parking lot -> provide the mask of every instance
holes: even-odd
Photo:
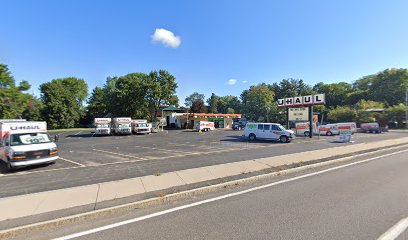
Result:
[[[31,167],[11,173],[6,172],[4,164],[0,166],[0,177],[2,184],[0,192],[0,197],[10,196],[69,187],[161,173],[172,171],[225,163],[282,155],[292,153],[333,147],[348,143],[333,143],[339,136],[316,136],[312,139],[299,137],[290,143],[285,144],[271,141],[260,141],[249,142],[242,138],[242,131],[220,130],[204,133],[200,133],[187,130],[171,130],[155,134],[145,135],[115,136],[93,136],[91,130],[85,131],[59,133],[59,139],[58,143],[60,158],[55,164],[44,166]],[[389,132],[381,134],[354,134],[352,140],[359,143],[383,140],[406,136],[407,133]]]

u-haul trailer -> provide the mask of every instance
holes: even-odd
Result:
[[[200,132],[203,131],[211,131],[215,130],[215,126],[214,122],[202,121],[198,121],[196,124],[196,130]]]
[[[46,122],[4,120],[0,120],[0,159],[6,163],[8,170],[12,170],[16,168],[40,164],[53,163],[58,159],[58,152],[56,144],[51,139],[47,132],[47,127]]]
[[[94,119],[95,129],[95,134],[98,135],[110,135],[111,133],[111,125],[112,119],[110,118],[96,118]]]
[[[131,126],[131,118],[129,117],[116,117],[118,118],[113,118],[112,124],[112,128],[111,130],[113,134],[118,135],[129,135],[132,133]]]

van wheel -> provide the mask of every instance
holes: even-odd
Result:
[[[256,140],[256,135],[254,134],[250,134],[249,136],[249,140],[252,141]]]
[[[287,136],[283,135],[281,136],[280,137],[280,142],[284,143],[288,143],[289,142],[289,138]]]
[[[6,166],[7,170],[7,172],[11,173],[15,171],[15,168],[11,166],[10,162],[7,162]]]
[[[307,137],[311,136],[310,135],[310,134],[307,130],[305,133],[304,131],[304,136]]]
[[[329,131],[329,133],[328,131],[326,135],[328,136],[332,136],[333,134],[333,133]]]

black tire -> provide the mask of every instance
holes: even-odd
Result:
[[[311,136],[310,135],[310,134],[307,130],[305,133],[304,131],[304,136],[307,137]]]
[[[255,141],[256,139],[256,135],[252,133],[249,135],[249,140],[251,141]]]
[[[328,136],[332,136],[334,134],[330,131],[325,134]]]
[[[7,172],[11,173],[15,171],[15,168],[11,166],[10,162],[8,161],[6,164],[6,166]]]
[[[288,143],[289,142],[289,138],[287,136],[283,135],[282,136],[281,135],[279,139],[280,141],[280,142],[284,143]]]

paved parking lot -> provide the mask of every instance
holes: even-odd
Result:
[[[52,165],[26,168],[13,173],[6,173],[4,163],[0,167],[0,177],[2,184],[0,192],[0,197],[10,196],[69,187],[161,173],[172,171],[259,158],[333,147],[341,145],[342,144],[332,142],[339,137],[334,136],[330,137],[326,136],[310,138],[298,138],[287,144],[268,141],[262,141],[248,142],[241,137],[243,131],[221,130],[205,133],[199,133],[186,130],[171,130],[167,132],[148,135],[114,136],[94,137],[90,131],[60,133],[58,145],[61,159]],[[406,133],[390,132],[381,134],[355,134],[352,139],[357,143],[376,141],[406,136]]]

